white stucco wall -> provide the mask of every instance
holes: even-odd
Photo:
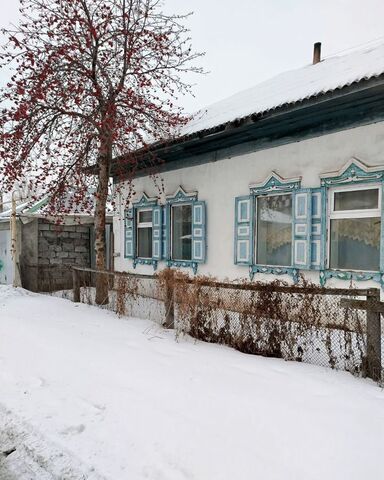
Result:
[[[273,170],[285,178],[302,176],[302,187],[320,187],[319,174],[338,170],[352,157],[357,157],[369,166],[384,165],[384,122],[373,124],[286,145],[205,164],[198,166],[180,169],[162,174],[167,195],[173,194],[180,185],[187,191],[198,191],[198,198],[207,202],[207,262],[199,267],[198,274],[210,274],[222,279],[248,278],[248,267],[234,265],[234,200],[237,196],[249,194],[249,185],[262,182]],[[133,270],[131,261],[124,258],[124,206],[120,205],[114,219],[115,245],[115,269],[123,271],[134,271],[140,273],[153,273],[153,267],[139,265]],[[158,190],[150,177],[136,179],[135,183],[136,199],[144,192],[149,196],[158,196]],[[318,280],[318,272],[310,272],[306,275],[313,280]],[[345,282],[331,280],[328,285],[349,285]],[[256,275],[255,279],[268,280],[272,275]],[[378,286],[374,283],[365,282],[359,286]],[[166,267],[164,262],[159,262],[159,269]]]

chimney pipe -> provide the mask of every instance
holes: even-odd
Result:
[[[313,65],[317,64],[317,63],[321,62],[321,46],[322,46],[321,42],[318,42],[314,44],[313,57]]]

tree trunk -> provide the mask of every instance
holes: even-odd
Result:
[[[106,213],[106,206],[108,195],[109,171],[110,160],[112,157],[112,142],[106,141],[101,144],[99,156],[99,163],[98,186],[96,199],[94,223],[95,225],[95,244],[96,266],[96,270],[106,270],[106,254],[105,235]],[[109,303],[108,292],[108,276],[104,274],[96,274],[96,296],[95,301],[97,305],[104,305]]]

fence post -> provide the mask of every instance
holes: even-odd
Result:
[[[72,269],[73,285],[73,302],[78,303],[80,302],[80,286],[79,271],[74,268]]]
[[[165,318],[164,327],[170,329],[174,328],[174,311],[175,301],[174,297],[175,293],[174,276],[174,270],[169,269],[168,276],[166,284],[165,301],[165,313],[166,311]]]
[[[365,375],[376,381],[381,378],[381,314],[375,309],[380,301],[380,290],[376,288],[368,289],[367,298],[368,307],[367,312],[367,357],[366,362]]]

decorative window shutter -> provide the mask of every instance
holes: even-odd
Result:
[[[311,232],[311,268],[315,270],[323,270],[325,267],[325,251],[326,237],[325,214],[325,207],[324,203],[325,197],[325,193],[323,189],[319,188],[317,189],[312,189],[311,203],[312,201],[311,210],[312,217]]]
[[[128,208],[125,213],[125,258],[135,258],[135,223],[134,212],[135,212],[134,208]]]
[[[152,225],[152,256],[153,260],[161,260],[162,256],[162,225],[163,221],[162,214],[162,210],[163,210],[161,206],[156,206],[151,210],[153,210]]]
[[[381,228],[380,249],[380,271],[381,275],[384,275],[384,183],[382,183],[381,188]],[[382,282],[382,287],[384,290],[384,286]]]
[[[312,193],[311,189],[300,189],[295,192],[293,196],[293,255],[293,266],[298,269],[310,269],[311,265],[311,243],[312,221]]]
[[[236,197],[235,202],[235,245],[234,258],[235,264],[242,265],[252,265],[253,261],[253,242],[254,234],[253,229],[254,207],[254,200],[253,196],[242,196],[240,197]]]
[[[165,261],[170,259],[170,206],[165,204],[162,208],[162,247],[161,249],[162,257]]]
[[[204,201],[194,201],[192,205],[192,261],[198,263],[204,263],[206,259],[206,205]]]

